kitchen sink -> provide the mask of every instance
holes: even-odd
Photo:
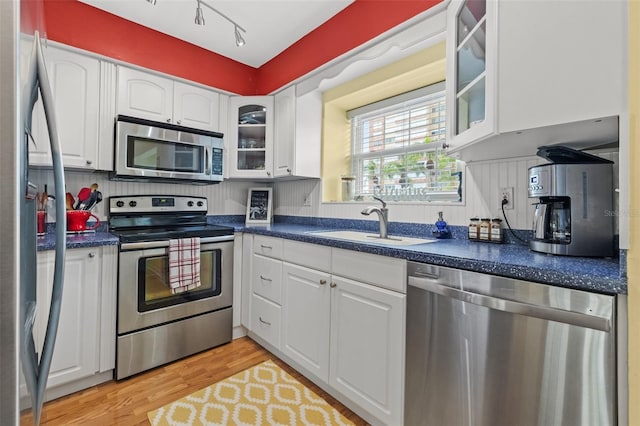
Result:
[[[341,231],[311,232],[309,234],[321,237],[332,238],[336,239],[384,245],[401,246],[416,245],[430,243],[437,241],[436,239],[424,239],[408,237],[391,236],[385,239],[380,238],[379,234],[373,233],[366,233],[357,231],[339,230]]]

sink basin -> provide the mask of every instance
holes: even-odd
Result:
[[[408,237],[403,237],[391,236],[386,239],[380,239],[379,234],[371,233],[367,233],[355,231],[342,230],[340,231],[310,232],[310,234],[322,237],[332,238],[351,241],[362,242],[373,244],[401,246],[416,245],[435,242],[437,239],[424,239]]]

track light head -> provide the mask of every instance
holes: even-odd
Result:
[[[195,20],[195,24],[200,25],[205,25],[205,22],[202,10],[203,6],[209,9],[217,14],[234,25],[234,30],[236,45],[239,47],[244,45],[245,41],[242,35],[241,31],[246,33],[247,31],[230,18],[212,6],[207,3],[203,0],[197,0],[197,4]],[[149,1],[157,1],[155,0],[146,0]]]
[[[158,0],[148,0],[146,1],[150,3],[150,4],[155,6],[157,1]]]
[[[235,28],[235,32],[236,46],[240,47],[244,45],[245,43],[245,41],[240,32],[240,30],[238,26],[236,24]]]
[[[200,25],[205,25],[205,22],[203,12],[201,7],[200,6],[200,1],[198,1],[197,4],[195,19],[195,24]]]

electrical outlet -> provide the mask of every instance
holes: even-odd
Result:
[[[504,209],[513,209],[514,207],[513,191],[513,187],[501,187],[499,190],[499,198],[498,196],[499,207],[502,208],[503,204],[503,200],[508,201],[504,205]]]

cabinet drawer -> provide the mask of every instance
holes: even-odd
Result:
[[[253,292],[278,304],[281,303],[282,261],[254,254],[252,270],[253,270],[252,288]]]
[[[330,247],[307,243],[290,240],[284,240],[283,247],[283,257],[287,262],[307,267],[326,272],[331,271],[331,249]]]
[[[401,259],[391,258],[389,257],[334,248],[332,255],[332,273],[341,276],[403,293],[406,293],[406,261]]]
[[[281,307],[253,293],[252,300],[252,314],[251,328],[254,333],[270,344],[279,349],[280,347],[281,325]]]
[[[253,246],[253,252],[265,256],[280,259],[282,258],[283,248],[283,239],[259,235],[254,235]]]

